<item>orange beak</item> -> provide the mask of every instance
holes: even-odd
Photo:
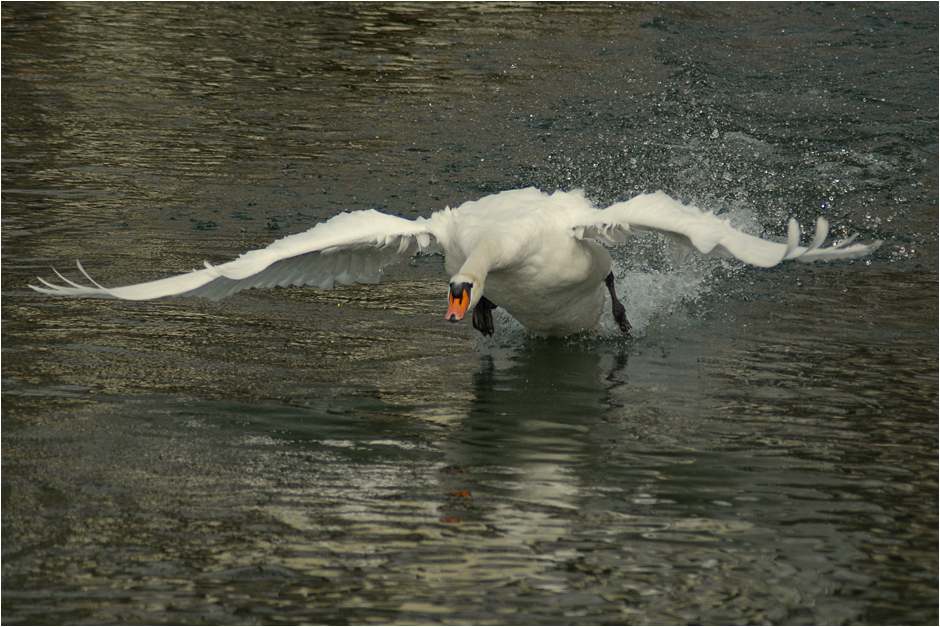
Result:
[[[469,293],[466,289],[462,289],[459,295],[455,296],[453,289],[449,295],[449,307],[445,317],[452,322],[456,322],[462,319],[466,312],[469,305],[470,299]]]

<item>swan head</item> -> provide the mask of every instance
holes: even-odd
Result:
[[[457,274],[451,278],[449,294],[449,307],[445,317],[452,322],[456,322],[462,319],[468,310],[472,310],[483,296],[483,280],[466,274]]]

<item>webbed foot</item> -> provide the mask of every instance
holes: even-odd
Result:
[[[475,307],[472,316],[472,326],[479,331],[485,336],[493,336],[495,328],[492,312],[497,306],[490,301],[484,296],[480,300]]]
[[[632,327],[627,318],[625,307],[619,300],[615,292],[614,277],[612,272],[605,278],[605,283],[611,296],[612,306],[612,312],[614,319],[624,334],[630,334]]]

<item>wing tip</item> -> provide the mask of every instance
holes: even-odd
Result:
[[[83,266],[80,261],[76,260],[76,266],[83,276],[91,282],[93,286],[82,285],[66,277],[54,267],[51,268],[57,277],[68,285],[59,285],[51,282],[41,277],[36,277],[42,285],[26,284],[29,288],[37,292],[54,296],[89,297],[113,297],[109,290],[93,279]]]

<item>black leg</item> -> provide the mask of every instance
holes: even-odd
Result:
[[[605,283],[611,296],[612,304],[612,313],[615,320],[624,334],[629,334],[632,328],[627,318],[625,308],[616,295],[614,281],[614,276],[612,272],[605,278]]]
[[[473,327],[481,332],[485,336],[493,336],[495,328],[492,311],[497,306],[490,301],[486,297],[482,297],[475,307],[472,316],[472,323]]]

